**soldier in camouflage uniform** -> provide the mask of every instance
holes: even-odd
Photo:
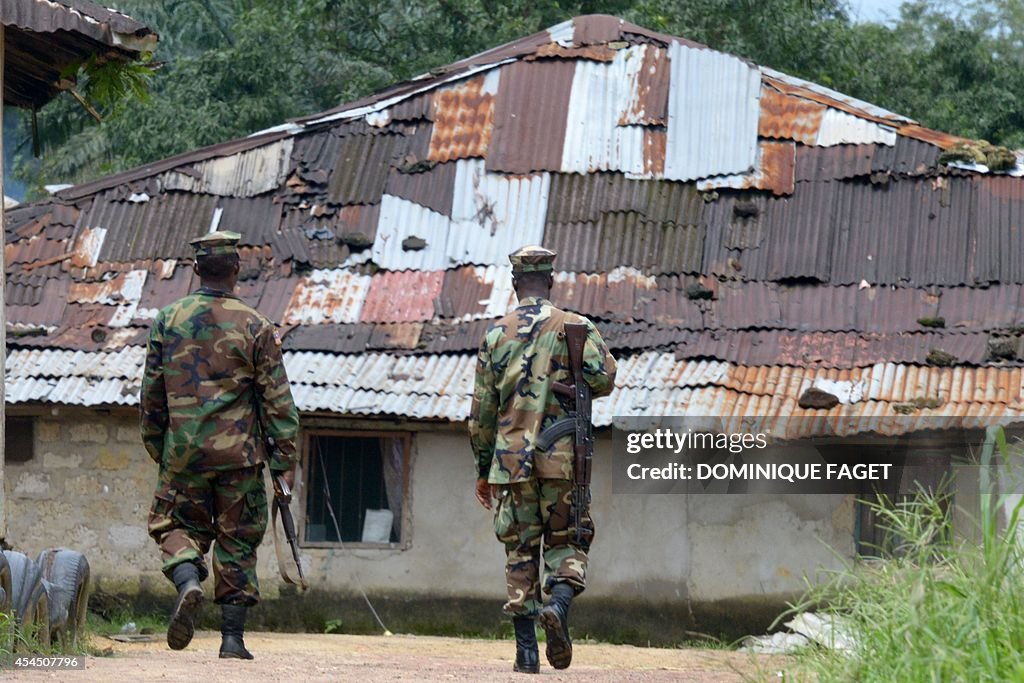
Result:
[[[215,232],[192,242],[196,252],[195,269],[200,278],[200,289],[160,311],[151,329],[141,394],[141,434],[148,453],[159,466],[159,480],[149,518],[148,531],[162,550],[164,574],[174,582],[179,593],[166,638],[171,649],[183,649],[190,642],[203,593],[200,583],[209,573],[203,558],[213,545],[215,602],[223,606],[221,658],[253,659],[243,643],[246,609],[259,600],[255,555],[267,525],[267,500],[262,473],[265,458],[261,429],[274,438],[280,451],[272,455],[268,465],[293,485],[298,414],[293,402],[274,325],[233,294],[239,272],[238,233]]]
[[[596,398],[610,393],[614,385],[615,363],[595,326],[587,318],[560,310],[549,301],[555,253],[540,247],[525,247],[510,255],[518,306],[489,328],[479,350],[469,428],[476,469],[476,498],[486,509],[495,509],[495,531],[506,550],[507,601],[503,609],[513,617],[517,643],[515,672],[538,673],[539,663],[534,621],[539,616],[547,635],[547,659],[554,668],[563,669],[571,664],[572,650],[568,630],[568,606],[574,596],[585,589],[588,551],[595,530],[588,510],[582,512],[581,543],[576,542],[576,530],[572,523],[573,436],[562,438],[546,452],[535,449],[536,438],[547,427],[567,414],[552,388],[554,382],[572,383],[563,328],[565,322],[584,323],[590,328],[584,351],[584,377]],[[551,596],[548,606],[542,604],[540,566],[542,554],[545,570],[544,591]]]

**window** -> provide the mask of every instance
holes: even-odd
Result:
[[[335,545],[340,543],[392,547],[405,542],[404,515],[407,511],[409,460],[411,437],[409,433],[379,432],[345,432],[311,431],[306,436],[307,468],[305,543],[309,545]]]
[[[950,513],[952,493],[950,488],[951,458],[950,453],[912,447],[905,452],[906,458],[899,483],[890,490],[866,490],[857,502],[857,551],[859,555],[869,557],[896,551],[903,541],[888,528],[884,519],[880,519],[875,507],[880,503],[889,506],[914,500],[922,492],[940,496],[940,503],[947,518]],[[942,540],[936,537],[935,542]]]
[[[30,417],[7,417],[5,425],[5,461],[10,462],[25,462],[32,459],[34,451],[34,419]]]

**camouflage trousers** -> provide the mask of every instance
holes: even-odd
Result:
[[[536,616],[542,607],[540,564],[543,557],[545,573],[544,591],[548,594],[555,583],[564,582],[571,584],[579,594],[585,587],[588,551],[594,535],[594,525],[588,510],[581,520],[581,542],[577,544],[571,515],[572,481],[556,479],[532,479],[528,481],[500,486],[494,520],[496,536],[505,546],[507,556],[506,567],[507,601],[503,608],[507,614],[522,616]]]
[[[213,563],[215,582],[215,603],[253,605],[260,599],[256,571],[256,551],[267,527],[267,497],[262,474],[262,465],[238,469],[195,473],[186,472],[172,473],[162,471],[149,516],[148,532],[162,549],[162,573],[171,578],[174,567],[184,562],[196,562],[202,581],[210,574],[203,559],[213,545]]]

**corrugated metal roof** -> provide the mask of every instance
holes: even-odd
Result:
[[[608,212],[632,212],[641,214],[652,221],[689,225],[698,225],[704,223],[706,203],[693,185],[661,180],[645,180],[631,179],[620,173],[594,173],[589,175],[569,174],[552,174],[549,205],[547,220],[549,224],[584,222],[595,222]]]
[[[162,176],[163,189],[237,197],[251,197],[276,189],[283,182],[289,169],[294,139],[289,137],[240,153],[199,162],[193,167],[169,171]]]
[[[956,285],[973,282],[970,260],[977,223],[975,217],[976,185],[969,179],[950,177],[937,180],[903,180],[878,187],[856,183],[828,183],[836,188],[834,217],[835,235],[831,257],[830,281],[837,283],[856,283],[866,279],[871,284]],[[806,216],[792,216],[794,220],[806,220]]]
[[[974,271],[978,281],[985,282],[1024,283],[1024,189],[1024,183],[1019,179],[1007,177],[980,177],[972,181],[977,189],[977,226],[978,232]]]
[[[349,323],[358,321],[370,283],[370,276],[339,269],[337,270],[316,270],[308,276],[298,279],[290,301],[282,317],[282,325],[313,325],[331,322],[338,323]]]
[[[622,124],[639,96],[635,89],[638,85],[638,77],[644,63],[643,54],[647,46],[636,46],[617,51],[613,61],[609,63],[575,60],[575,72],[566,117],[566,130],[560,170],[572,173],[588,173],[601,170],[621,171],[636,176],[645,174],[644,129],[640,126]]]
[[[554,171],[560,169],[566,138],[566,118],[575,72],[575,64],[568,59],[540,62],[517,62],[501,68],[501,85],[495,100],[494,127],[487,155],[486,166],[489,171],[501,171],[511,173],[528,173],[544,170]]]
[[[384,193],[413,202],[446,216],[451,216],[457,165],[454,161],[447,163],[440,163],[427,170],[413,173],[403,172],[393,168],[387,179]]]
[[[119,275],[110,280],[97,283],[86,283],[76,282],[69,285],[68,302],[86,304],[97,303],[117,307],[106,324],[112,327],[125,327],[131,323],[141,298],[148,273],[144,270],[133,270]]]
[[[826,106],[798,97],[784,94],[771,87],[763,86],[761,91],[758,133],[761,137],[787,139],[796,141],[806,145],[815,145]]]
[[[795,175],[797,181],[837,180],[870,175],[874,169],[873,159],[879,148],[875,145],[838,145],[831,147],[817,147],[800,145],[796,147],[795,160]]]
[[[439,317],[451,320],[460,320],[491,319],[503,316],[514,299],[510,266],[467,266],[445,271],[442,289],[435,301],[435,312]]]
[[[373,260],[387,270],[419,269],[424,270],[443,270],[453,265],[466,264],[490,265],[506,262],[508,254],[523,245],[539,243],[543,234],[550,182],[550,175],[510,176],[485,172],[483,160],[458,160],[451,219],[414,203],[387,195],[382,198],[378,237],[373,246]],[[427,242],[423,248],[409,250],[406,239],[417,236]]]
[[[555,275],[551,298],[555,305],[596,319],[629,321],[641,314],[644,303],[657,287],[655,279],[633,268],[619,267],[607,273],[593,274],[559,272]]]
[[[53,403],[84,406],[137,405],[139,392],[141,387],[141,383],[119,379],[98,379],[82,377],[35,378],[7,379],[5,399],[11,404],[33,402]]]
[[[739,58],[710,50],[685,47],[674,41],[669,45],[669,59],[671,67],[665,177],[674,180],[692,180],[710,176],[746,173],[754,167],[756,159],[761,79],[758,70]]]
[[[896,140],[896,131],[890,127],[882,126],[853,115],[828,107],[822,117],[818,135],[815,145],[825,147],[841,144],[878,144],[890,146],[894,145]]]
[[[30,264],[34,262],[50,262],[64,254],[68,246],[67,240],[52,240],[42,236],[36,236],[31,238],[18,241],[4,245],[5,262],[9,264]]]
[[[641,55],[639,69],[631,69],[626,73],[632,80],[627,91],[631,96],[618,123],[622,125],[666,126],[668,114],[668,100],[670,81],[668,74],[669,67],[667,50],[663,47],[651,44],[642,44],[631,47],[630,51]]]
[[[800,94],[808,98],[842,109],[844,104],[849,113],[866,115],[872,117],[889,121],[895,124],[914,124],[913,120],[872,104],[843,94],[818,84],[791,76],[767,67],[760,67],[760,71],[766,76],[766,81],[783,92],[792,92],[795,87]]]
[[[440,89],[435,94],[433,100],[433,124],[427,160],[442,162],[471,157],[484,157],[487,152],[494,126],[495,96],[499,90],[500,70],[494,69],[464,82]]]
[[[678,225],[667,222],[652,222],[635,213],[605,213],[597,222],[553,224],[546,228],[543,245],[560,254],[557,266],[568,270],[586,272],[603,272],[619,266],[630,266],[648,273],[696,273],[701,271],[701,260],[705,230],[704,226]]]
[[[724,188],[741,189],[758,189],[769,190],[776,195],[787,195],[793,193],[795,186],[795,142],[775,142],[761,141],[758,146],[754,170],[744,174],[719,176],[698,181],[696,185],[698,190],[705,191]]]
[[[158,195],[143,203],[123,202],[115,199],[116,191],[109,191],[95,198],[90,210],[82,212],[76,231],[88,229],[103,228],[108,230],[98,257],[100,261],[129,262],[157,257],[170,258],[191,258],[194,253],[188,242],[206,233],[213,218],[217,197],[207,195],[178,192],[170,192]]]
[[[404,271],[402,272],[378,272],[371,278],[368,293],[359,318],[361,322],[408,322],[427,321],[434,317],[434,300],[440,295],[445,275],[444,271]]]
[[[405,136],[391,133],[383,135],[346,135],[340,139],[340,149],[335,160],[328,187],[328,198],[331,202],[343,204],[371,204],[380,201],[391,166],[407,153],[408,140]]]
[[[112,353],[92,353],[81,351],[42,349],[13,349],[7,355],[5,370],[9,378],[46,377],[54,378],[65,377],[84,377],[108,379],[117,378],[135,380],[140,380],[147,348],[139,346],[129,346]]]
[[[73,267],[91,268],[96,266],[107,232],[105,228],[99,227],[91,228],[87,227],[80,231],[76,238],[72,251],[72,256],[69,263]]]

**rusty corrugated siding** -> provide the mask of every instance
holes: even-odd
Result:
[[[605,213],[597,221],[581,223],[559,223],[546,226],[543,245],[560,254],[559,267],[568,270],[591,273],[607,271],[618,266],[630,266],[651,274],[670,273],[697,273],[701,271],[703,242],[705,233],[704,226],[678,225],[667,222],[653,222],[637,213]]]
[[[444,88],[436,92],[433,101],[433,123],[427,160],[441,162],[465,158],[486,156],[494,126],[495,106],[495,96],[498,91],[501,71],[495,68],[484,75],[479,75],[462,83]]]
[[[576,64],[571,60],[554,60],[542,62],[518,62],[501,67],[500,86],[495,102],[494,126],[486,161],[486,170],[512,173],[527,173],[544,170],[555,171],[560,170],[566,135],[566,118]]]
[[[457,164],[453,162],[439,163],[427,170],[411,173],[393,169],[387,179],[385,190],[387,194],[413,202],[446,216],[451,217]]]
[[[445,271],[441,291],[434,301],[435,313],[441,318],[452,320],[470,320],[482,318],[490,319],[502,316],[514,298],[511,281],[511,272],[509,267],[489,266],[468,266]]]
[[[208,232],[218,197],[180,192],[163,193],[145,202],[127,202],[114,200],[111,192],[106,192],[95,199],[91,208],[81,214],[76,231],[80,232],[86,229],[103,228],[107,231],[99,257],[100,261],[129,262],[157,257],[172,258],[190,258],[194,253],[188,242]]]
[[[1024,283],[1024,192],[1024,181],[1018,178],[1006,177],[979,177],[966,182],[971,182],[977,187],[977,228],[978,232],[975,273],[980,282]]]
[[[755,167],[751,172],[737,175],[727,175],[701,180],[696,183],[697,189],[703,191],[726,188],[737,189],[758,189],[769,190],[775,195],[791,195],[795,188],[795,142],[761,141],[758,145]]]
[[[574,174],[552,174],[550,198],[547,219],[549,224],[598,221],[603,214],[611,212],[635,212],[645,216],[652,221],[691,225],[702,224],[705,219],[705,202],[693,185],[668,181],[628,179],[624,174],[600,172],[586,175]]]
[[[663,47],[651,44],[645,44],[638,47],[638,51],[642,54],[640,68],[630,76],[636,80],[630,86],[631,97],[619,121],[620,125],[666,126],[668,117],[668,98],[670,86],[668,74],[668,51]]]
[[[340,269],[316,270],[309,275],[298,279],[288,305],[282,316],[281,322],[285,325],[319,324],[329,322],[341,323],[358,321],[370,282],[370,276]]]
[[[856,283],[866,279],[870,284],[959,285],[973,282],[971,258],[977,225],[975,218],[976,186],[970,179],[947,177],[938,182],[929,179],[900,181],[877,187],[862,183],[826,183],[837,188],[834,214],[835,240],[831,256],[831,281],[835,283]]]
[[[831,147],[816,147],[799,145],[796,150],[796,159],[795,180],[803,181],[837,180],[870,175],[874,167],[874,157],[879,147],[875,145],[839,145]]]
[[[803,98],[785,94],[771,87],[763,86],[761,91],[758,133],[761,137],[793,140],[806,145],[814,145],[817,139],[822,117],[826,108],[822,105]]]
[[[328,187],[328,197],[331,202],[342,204],[372,204],[380,201],[391,166],[399,161],[407,152],[409,141],[404,135],[387,134],[383,135],[347,135],[340,139],[340,146]]]
[[[400,272],[378,272],[371,278],[368,292],[359,318],[360,322],[389,323],[427,321],[434,317],[434,300],[441,292],[445,274],[443,271],[402,271]]]

